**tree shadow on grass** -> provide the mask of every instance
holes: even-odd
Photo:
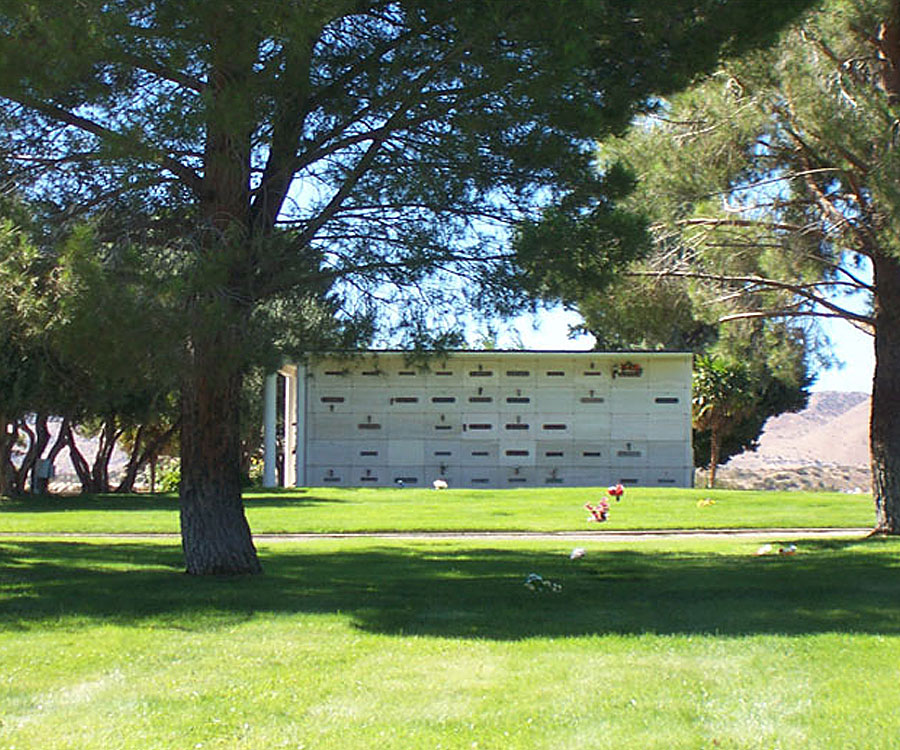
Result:
[[[0,500],[0,516],[6,513],[42,513],[46,512],[111,510],[116,511],[142,511],[165,510],[178,512],[179,504],[177,496],[169,494],[101,494],[103,495],[30,496]],[[244,501],[247,509],[258,508],[287,508],[323,504],[344,504],[352,500],[317,495],[314,491],[298,490],[255,492]]]
[[[262,550],[267,574],[261,577],[206,579],[181,575],[182,559],[177,546],[151,544],[21,541],[0,543],[0,630],[15,630],[88,620],[195,630],[216,629],[261,616],[343,613],[360,630],[379,633],[504,640],[610,634],[800,634],[838,632],[900,634],[900,557],[896,543],[879,545],[879,540],[849,550],[832,541],[812,545],[805,539],[803,554],[789,558],[630,550],[596,550],[573,562],[563,552],[499,546],[462,547],[450,545],[354,545],[326,554],[316,547],[273,545]],[[530,572],[561,584],[562,590],[529,590],[523,583]]]

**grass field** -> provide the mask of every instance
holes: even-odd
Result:
[[[183,750],[192,748],[451,749],[613,748],[628,750],[897,748],[900,725],[900,539],[800,539],[783,530],[764,539],[777,547],[797,543],[796,556],[757,555],[761,540],[579,541],[585,556],[571,560],[572,542],[557,541],[328,539],[258,543],[266,575],[222,579],[185,577],[178,541],[0,536],[0,750],[47,749]],[[403,527],[413,523],[406,491],[305,503],[302,494],[248,499],[252,525],[312,526],[304,512],[317,511],[315,523],[340,524],[351,518]],[[1,504],[0,528],[31,518],[37,531],[103,515],[82,506],[102,499]],[[862,499],[805,495],[786,516],[767,493],[747,515],[770,527],[806,508],[806,518],[838,517],[843,504],[860,514]],[[126,497],[108,525],[173,523],[171,502]],[[687,521],[708,510],[739,516],[726,493],[714,505],[697,508],[699,494],[667,497],[675,519]],[[527,495],[498,503],[495,523],[528,524],[528,512],[514,522],[501,513],[526,506]],[[622,517],[655,500],[633,492],[613,512]],[[575,496],[559,500],[579,530],[585,525]],[[432,492],[421,499],[440,508],[466,497]],[[531,572],[559,585],[559,590],[523,585]],[[487,498],[477,496],[479,517],[492,518]],[[538,519],[554,504],[543,497]]]
[[[581,488],[510,490],[448,490],[340,489],[318,488],[309,490],[254,492],[246,494],[247,515],[252,529],[257,533],[450,530],[541,531],[623,530],[649,528],[873,527],[874,507],[870,496],[829,493],[629,488],[622,502],[612,504],[609,522],[600,526],[586,522],[585,502],[595,502],[605,495],[603,488]],[[28,498],[20,501],[0,501],[0,532],[74,532],[79,533],[178,532],[177,500],[170,496],[129,495],[124,496]],[[697,505],[704,498],[715,500],[713,505]]]

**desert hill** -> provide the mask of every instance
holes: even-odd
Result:
[[[830,489],[849,491],[868,490],[870,486],[868,441],[870,397],[867,393],[826,391],[811,394],[807,408],[800,412],[779,415],[768,422],[761,436],[759,449],[735,457],[718,471],[722,486],[750,488],[791,488]]]

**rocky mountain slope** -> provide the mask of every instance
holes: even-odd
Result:
[[[780,489],[831,489],[845,491],[866,491],[870,488],[868,439],[870,398],[866,393],[829,391],[813,393],[807,408],[799,413],[781,415],[769,421],[761,437],[758,450],[737,456],[718,470],[721,486]],[[700,476],[697,482],[700,487],[706,477]]]

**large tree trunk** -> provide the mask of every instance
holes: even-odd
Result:
[[[897,414],[900,410],[900,264],[895,258],[877,252],[873,257],[876,294],[874,299],[875,329],[875,370],[871,406],[870,436],[873,488],[876,511],[876,533],[900,534],[900,419]]]
[[[191,336],[182,395],[181,468],[181,531],[187,572],[196,575],[261,573],[261,569],[241,501],[240,395],[247,345],[246,330],[253,299],[250,269],[254,266],[250,228],[250,161],[255,101],[248,91],[257,42],[245,25],[242,9],[224,3],[210,30],[212,63],[208,75],[208,109],[200,212],[205,228],[198,249],[201,261],[196,279],[197,291],[190,308]]]
[[[241,496],[239,403],[242,377],[227,348],[205,346],[202,352],[195,343],[189,370],[182,392],[181,480],[180,492],[182,541],[187,572],[194,575],[259,573],[261,569],[245,515]]]

